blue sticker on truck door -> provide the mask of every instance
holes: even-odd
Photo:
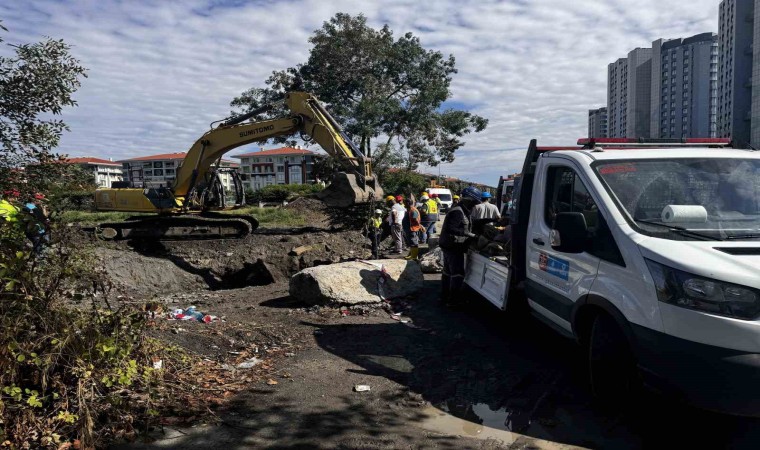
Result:
[[[568,261],[550,256],[542,252],[539,255],[539,269],[552,275],[567,281],[569,277],[569,263]]]

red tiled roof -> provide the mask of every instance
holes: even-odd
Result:
[[[188,152],[176,152],[174,153],[169,153],[152,155],[148,155],[131,159],[121,160],[126,162],[133,161],[139,162],[140,161],[146,161],[169,160],[181,160],[185,158]],[[222,159],[222,162],[234,167],[237,163],[230,160]]]
[[[112,161],[99,158],[91,157],[75,157],[73,158],[68,158],[63,161],[64,163],[75,164],[95,164],[104,165],[121,166],[121,164],[117,162]]]
[[[265,150],[237,155],[231,156],[234,158],[238,158],[256,156],[274,156],[297,155],[313,155],[317,153],[308,150],[295,148],[291,147],[284,147],[275,149]]]
[[[152,155],[148,155],[140,157],[123,160],[124,161],[144,161],[165,160],[169,160],[184,159],[186,155],[186,152],[176,152],[174,153],[168,153]]]

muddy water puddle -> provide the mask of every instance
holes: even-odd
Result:
[[[493,411],[486,403],[467,406],[465,419],[453,414],[462,414],[463,410],[450,411],[450,406],[443,405],[439,408],[431,406],[424,410],[425,419],[418,426],[427,430],[440,433],[487,440],[497,440],[506,445],[520,444],[528,445],[532,448],[551,450],[568,449],[578,449],[582,448],[527,436],[511,430],[511,428],[523,424],[514,420],[525,416],[522,413],[508,410],[504,407]],[[549,434],[544,430],[536,430],[538,434]]]

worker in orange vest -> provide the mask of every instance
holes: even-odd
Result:
[[[408,260],[417,260],[419,256],[419,233],[422,227],[420,213],[415,206],[414,201],[409,198],[404,200],[404,203],[406,207],[408,219],[406,232],[408,240],[410,243],[410,253],[404,258]]]

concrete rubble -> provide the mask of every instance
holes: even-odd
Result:
[[[439,246],[433,250],[428,252],[421,258],[420,262],[420,266],[423,273],[441,273],[443,269],[443,255],[442,251]]]
[[[387,260],[355,261],[308,268],[291,277],[289,288],[290,295],[308,304],[332,304],[349,305],[380,302],[384,299],[399,298],[417,293],[423,286],[423,275],[418,263],[399,259],[385,259]]]

